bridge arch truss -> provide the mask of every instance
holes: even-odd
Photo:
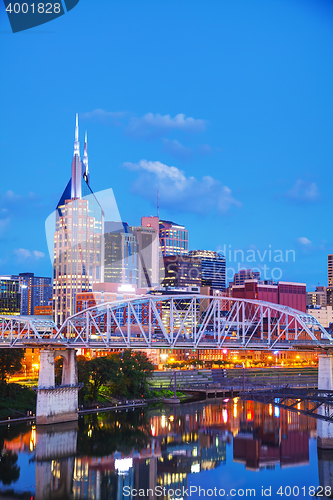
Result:
[[[191,349],[255,349],[264,350],[287,349],[314,348],[333,344],[332,337],[313,316],[285,306],[259,301],[217,296],[191,295],[146,295],[138,298],[100,304],[77,313],[65,320],[61,327],[57,327],[53,321],[38,320],[27,317],[12,317],[0,316],[0,347],[26,347],[30,344],[44,346],[50,345],[69,348],[116,349],[130,348],[135,349],[168,348]]]

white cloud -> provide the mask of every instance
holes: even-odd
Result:
[[[45,254],[42,252],[37,250],[31,251],[23,248],[13,249],[14,256],[15,255],[19,261],[28,260],[26,259],[34,258],[38,260],[45,257]]]
[[[200,181],[193,176],[187,177],[184,172],[173,166],[169,166],[157,161],[140,160],[137,164],[128,162],[122,165],[126,168],[139,173],[137,180],[133,183],[133,191],[148,199],[153,202],[156,198],[156,190],[159,189],[161,206],[173,210],[186,211],[204,214],[214,210],[223,213],[227,211],[233,206],[241,207],[241,203],[232,196],[231,191],[227,186],[223,186],[220,181],[210,176],[204,176]]]
[[[308,238],[304,237],[299,237],[297,240],[300,244],[305,245],[310,245],[312,243]]]
[[[195,119],[191,117],[187,117],[181,113],[172,118],[169,114],[165,115],[148,113],[141,118],[135,117],[130,118],[128,126],[126,130],[129,135],[139,138],[146,138],[146,139],[158,137],[174,130],[178,130],[191,133],[203,132],[206,128],[206,121],[201,119]]]
[[[36,259],[44,258],[45,256],[46,255],[42,252],[37,250],[34,250],[33,252],[33,256],[34,255]]]
[[[295,201],[306,202],[312,202],[316,201],[319,197],[319,191],[318,187],[315,182],[311,182],[298,179],[294,185],[291,189],[287,191],[286,196],[290,199]]]
[[[31,257],[31,253],[28,249],[18,248],[19,249],[14,249],[13,253],[15,254],[19,261],[20,260],[24,260]]]

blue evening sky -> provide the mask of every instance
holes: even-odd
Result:
[[[1,113],[0,136],[1,181],[0,186],[0,274],[30,271],[43,275],[51,275],[44,225],[69,179],[73,152],[75,113],[79,112],[81,149],[83,153],[84,130],[88,130],[89,163],[92,188],[97,191],[112,187],[122,220],[139,226],[141,215],[156,215],[156,190],[160,189],[160,217],[184,224],[190,231],[190,249],[232,250],[227,256],[228,268],[266,266],[266,276],[286,280],[306,282],[310,290],[318,284],[327,284],[327,254],[333,252],[332,212],[333,56],[333,3],[328,0],[141,0],[80,0],[79,4],[67,14],[45,25],[12,35],[2,2],[0,6],[0,109]],[[233,250],[240,250],[235,263]]]

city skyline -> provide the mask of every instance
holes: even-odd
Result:
[[[119,2],[112,8],[105,2],[105,18],[97,23],[86,2],[82,1],[73,12],[52,22],[51,32],[38,27],[23,34],[6,34],[8,20],[2,15],[0,23],[4,70],[1,135],[3,173],[0,191],[0,274],[15,274],[26,271],[45,276],[51,275],[51,262],[48,256],[43,225],[46,218],[55,208],[70,166],[74,114],[78,111],[82,128],[88,130],[91,168],[95,192],[107,187],[114,190],[122,221],[139,226],[141,216],[156,215],[156,191],[160,188],[160,218],[184,225],[190,232],[190,250],[205,249],[214,251],[229,250],[255,251],[257,260],[240,263],[247,268],[269,266],[268,251],[295,252],[295,260],[274,265],[282,270],[282,280],[304,282],[313,290],[317,284],[327,285],[327,257],[333,250],[329,210],[332,156],[331,141],[333,100],[331,93],[333,68],[329,55],[333,46],[332,33],[333,11],[329,2],[255,2],[250,8],[243,2],[238,6],[214,3],[202,13],[199,2],[186,3],[183,10],[175,4],[165,7],[132,6],[129,14]],[[196,45],[193,40],[195,24],[199,11],[202,24]],[[64,92],[57,88],[69,71],[71,75]],[[159,38],[155,41],[150,25],[159,26]],[[125,18],[127,28],[125,37],[120,27]],[[83,72],[72,72],[72,60]],[[95,26],[88,40],[90,22]],[[18,140],[21,154],[14,154]],[[168,37],[171,28],[175,34],[174,39]],[[18,75],[25,74],[24,85]],[[227,267],[232,265],[226,254]]]

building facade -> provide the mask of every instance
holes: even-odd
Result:
[[[50,277],[38,277],[33,274],[35,273],[20,273],[19,276],[21,296],[21,315],[32,315],[36,314],[35,309],[37,307],[42,307],[49,306],[49,304],[52,300],[52,283]]]
[[[238,272],[234,274],[233,282],[229,284],[238,285],[242,285],[244,284],[246,280],[250,280],[254,279],[256,280],[260,280],[260,272],[256,271],[251,270],[253,269],[243,269]]]
[[[163,257],[167,256],[178,255],[187,255],[189,248],[189,236],[188,232],[183,225],[179,225],[171,221],[161,220],[159,222],[159,235],[161,252]]]
[[[20,283],[18,277],[6,276],[0,276],[0,315],[20,315],[21,303]]]
[[[56,208],[56,226],[54,236],[53,291],[53,310],[55,322],[60,324],[69,316],[75,313],[76,305],[76,296],[79,292],[92,290],[92,284],[104,281],[104,247],[103,243],[104,221],[104,213],[90,187],[88,166],[87,141],[85,141],[83,162],[81,160],[79,139],[78,116],[76,116],[74,151],[71,177]]]
[[[159,249],[159,239],[158,231],[153,226],[149,225],[144,226],[143,225],[131,228],[136,239],[138,252],[138,280],[137,284],[138,288],[153,288],[160,285],[160,272]]]
[[[163,287],[188,287],[192,286],[201,287],[202,274],[201,259],[182,255],[175,255],[173,256],[168,256],[164,258],[165,277],[163,283]]]
[[[225,290],[226,286],[226,260],[224,256],[213,251],[203,250],[193,250],[188,253],[189,257],[193,257],[201,260],[202,276],[202,280],[201,287],[209,287],[215,290]]]
[[[259,300],[287,306],[306,313],[306,283],[281,282],[274,284],[269,284],[261,283],[256,280],[246,280],[243,285],[232,285],[232,297],[238,298]]]
[[[328,254],[327,265],[328,279],[327,298],[327,304],[333,306],[333,254]]]
[[[117,222],[105,222],[104,229],[104,281],[110,283],[129,284],[133,284],[137,285],[138,281],[138,245],[135,236],[127,223]]]
[[[327,303],[327,288],[323,286],[318,286],[314,292],[307,292],[306,296],[307,298],[307,307],[326,307]]]

